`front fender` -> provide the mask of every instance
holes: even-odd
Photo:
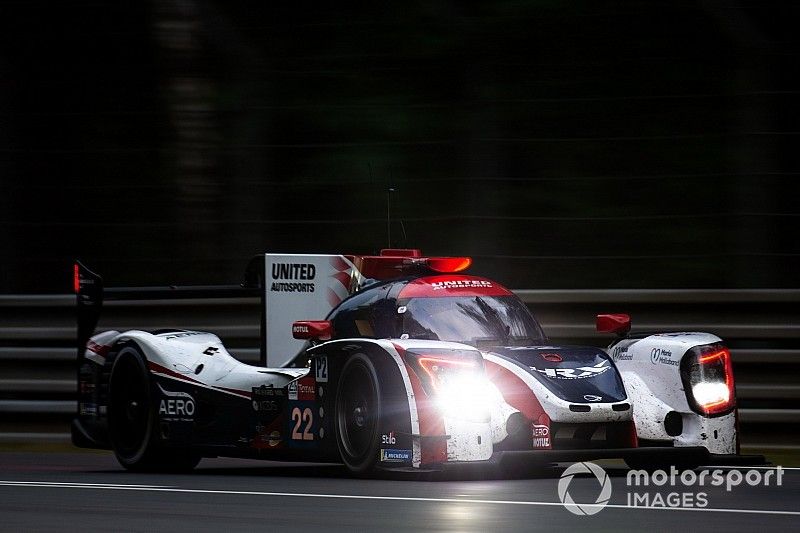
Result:
[[[608,352],[620,371],[627,391],[632,401],[637,434],[640,439],[654,441],[670,441],[676,446],[703,446],[713,453],[736,453],[736,442],[735,413],[715,418],[709,418],[695,413],[690,406],[680,373],[681,360],[693,347],[723,342],[717,335],[698,332],[678,332],[657,334],[622,339],[609,347]]]

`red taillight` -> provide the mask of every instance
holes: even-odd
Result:
[[[681,373],[687,398],[692,409],[700,414],[711,417],[727,414],[735,407],[735,391],[731,357],[728,349],[720,344],[712,344],[692,348],[684,356],[681,362]]]
[[[427,265],[432,271],[443,273],[454,273],[464,271],[471,265],[472,261],[470,257],[445,257],[441,258],[427,258]]]
[[[73,289],[75,294],[78,294],[80,290],[80,267],[76,262],[73,266]]]

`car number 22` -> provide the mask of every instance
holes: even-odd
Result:
[[[291,433],[291,438],[294,440],[312,440],[315,439],[311,430],[313,423],[313,412],[309,407],[302,410],[298,407],[294,407],[291,412],[291,418],[294,423],[294,427]]]

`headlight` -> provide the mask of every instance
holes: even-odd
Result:
[[[711,344],[692,348],[685,354],[681,362],[681,375],[688,401],[693,410],[699,414],[711,417],[724,415],[732,411],[735,406],[734,380],[730,353],[728,349],[720,344]]]
[[[406,355],[409,363],[419,377],[427,395],[444,415],[449,417],[483,421],[488,420],[491,398],[488,381],[485,376],[482,357],[479,351],[432,349],[423,352],[407,351]]]

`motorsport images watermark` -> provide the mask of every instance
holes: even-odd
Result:
[[[629,470],[625,478],[626,501],[627,507],[649,507],[704,508],[708,506],[708,493],[702,490],[706,487],[723,487],[728,492],[743,484],[751,486],[782,486],[783,468],[779,466],[770,470],[706,469],[681,471],[672,466],[669,471],[657,470],[650,472],[643,470]],[[558,483],[558,495],[561,502],[568,511],[577,515],[593,515],[599,512],[608,504],[613,490],[610,476],[599,465],[589,462],[581,462],[573,464],[563,471]],[[576,502],[569,490],[575,476],[586,474],[593,476],[599,484],[598,493],[594,501]],[[670,487],[676,489],[669,492],[659,491],[660,487]]]

